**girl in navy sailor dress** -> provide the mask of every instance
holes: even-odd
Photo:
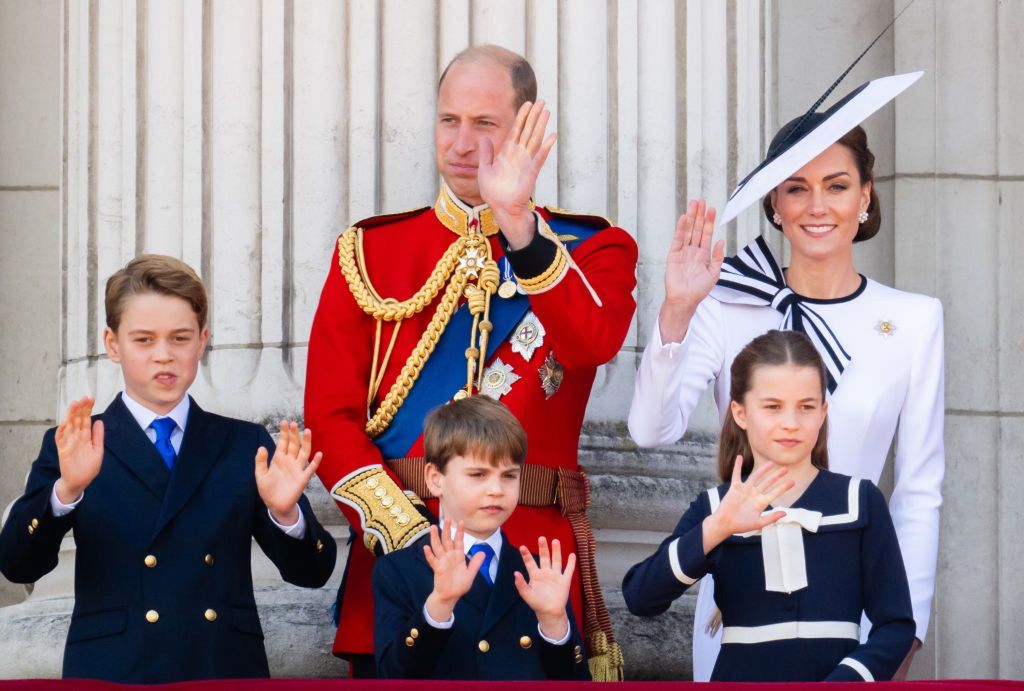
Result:
[[[771,331],[754,339],[736,357],[731,368],[730,410],[723,426],[718,459],[719,474],[725,484],[698,495],[671,534],[649,558],[631,568],[623,581],[623,595],[632,614],[656,616],[708,572],[715,576],[715,601],[721,613],[723,642],[710,679],[717,681],[866,681],[891,679],[910,649],[915,633],[909,590],[898,542],[884,497],[872,483],[828,471],[826,379],[825,365],[807,336],[793,331]],[[873,624],[866,642],[859,642],[862,610]]]

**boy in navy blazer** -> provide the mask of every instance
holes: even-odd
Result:
[[[61,425],[45,433],[41,451],[31,470],[24,495],[15,503],[0,535],[0,571],[13,582],[34,582],[56,566],[62,537],[73,528],[76,545],[75,603],[64,654],[63,676],[95,678],[127,683],[160,683],[191,679],[268,677],[268,665],[252,588],[251,543],[253,536],[287,582],[306,587],[321,587],[333,572],[336,544],[314,516],[302,492],[320,462],[319,453],[307,465],[312,434],[284,421],[272,461],[268,462],[272,439],[260,425],[206,413],[187,394],[207,344],[207,297],[201,281],[189,266],[171,257],[142,254],[107,281],[105,300],[107,324],[103,337],[108,357],[121,366],[125,388],[101,415],[91,416],[94,399],[84,398],[71,404]]]
[[[483,395],[450,402],[432,411],[424,423],[425,481],[430,493],[439,498],[441,525],[412,545],[377,559],[373,574],[375,617],[375,655],[380,677],[462,679],[590,679],[581,640],[568,604],[576,554],[570,554],[563,570],[560,541],[539,538],[537,559],[523,546],[515,550],[501,529],[518,502],[521,467],[526,456],[526,436],[520,424],[504,405]]]

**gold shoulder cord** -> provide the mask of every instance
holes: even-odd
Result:
[[[365,429],[369,436],[376,437],[385,431],[400,408],[453,315],[463,294],[467,297],[469,308],[474,317],[469,346],[466,351],[467,367],[467,384],[464,390],[467,396],[482,377],[484,364],[481,352],[486,353],[489,333],[492,327],[489,317],[490,298],[497,289],[500,273],[491,253],[490,244],[482,233],[472,232],[452,243],[439,260],[428,279],[412,297],[404,301],[381,297],[373,287],[366,272],[362,244],[362,229],[354,226],[347,229],[338,240],[340,269],[354,298],[361,309],[377,321],[373,362],[369,384],[368,411],[391,355],[398,329],[403,320],[422,311],[445,289],[434,315],[383,401],[368,419]],[[396,328],[382,362],[378,363],[381,325],[387,321],[396,322]],[[476,279],[476,285],[470,284],[470,278]]]

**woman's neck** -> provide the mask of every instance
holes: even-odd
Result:
[[[794,255],[789,266],[786,270],[786,283],[789,288],[800,295],[815,299],[833,299],[840,298],[853,294],[861,284],[861,278],[852,265],[852,253],[833,259],[821,261]]]

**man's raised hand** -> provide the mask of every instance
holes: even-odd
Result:
[[[520,249],[531,242],[536,229],[529,203],[540,171],[557,138],[555,133],[544,136],[550,116],[542,99],[535,103],[525,102],[518,111],[514,125],[504,143],[497,152],[493,151],[491,142],[485,137],[480,140],[480,158],[478,166],[478,181],[481,197],[491,208],[502,232],[512,249]]]

